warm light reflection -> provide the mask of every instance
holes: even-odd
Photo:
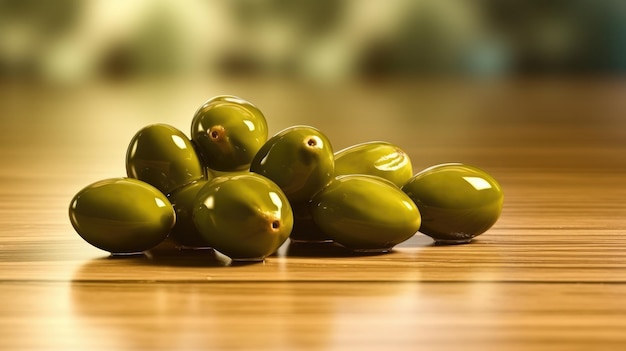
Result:
[[[158,207],[166,207],[166,205],[164,201],[158,198],[155,198],[155,201]]]
[[[130,158],[128,159],[133,159],[135,156],[137,150],[138,144],[137,142],[134,142],[131,147],[130,153],[128,157]]]
[[[280,212],[282,208],[283,204],[282,200],[281,200],[279,195],[275,192],[269,192],[269,195],[272,202],[277,208],[277,212]]]
[[[207,131],[202,124],[203,123],[198,123],[196,124],[195,125],[195,132],[198,133],[202,133],[207,132]]]
[[[243,120],[243,123],[247,126],[250,131],[254,131],[255,130],[255,126],[253,122],[249,120]]]
[[[204,202],[204,206],[208,209],[213,209],[214,207],[214,198],[213,196],[209,196]]]
[[[261,159],[260,164],[260,165],[264,165],[267,161],[269,153],[268,153]]]
[[[187,148],[187,146],[184,140],[184,139],[177,135],[172,135],[171,137],[175,145],[181,149],[183,149],[183,150]]]
[[[378,169],[384,171],[393,171],[405,167],[409,161],[405,155],[404,155],[397,152],[381,157],[375,161],[374,166]]]
[[[413,204],[408,202],[409,201],[402,201],[402,202],[405,206],[406,207],[408,208],[406,209],[413,210],[413,206],[414,206]]]
[[[237,105],[245,104],[247,102],[242,99],[236,96],[232,95],[225,95],[222,97],[223,101],[229,102],[234,104]]]
[[[420,284],[391,283],[383,285],[361,286],[359,290],[353,290],[350,300],[341,297],[333,299],[333,309],[329,312],[333,313],[333,326],[334,342],[340,345],[348,345],[355,342],[363,330],[367,330],[369,326],[376,326],[377,333],[381,335],[390,335],[401,336],[416,335],[415,331],[419,325],[424,323],[426,319],[425,313],[431,309],[424,301],[430,297],[422,293]],[[402,316],[408,314],[415,317],[408,323]],[[384,323],[379,319],[382,314],[386,317]]]
[[[463,177],[463,179],[469,183],[471,185],[477,190],[482,190],[489,189],[491,188],[491,184],[487,181],[484,179],[480,177]]]
[[[78,220],[76,214],[76,212],[77,200],[74,200],[71,204],[71,211],[69,211],[70,220],[73,226],[78,224]]]

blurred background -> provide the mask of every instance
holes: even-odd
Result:
[[[210,97],[222,94],[237,95],[256,104],[267,117],[270,135],[295,124],[311,125],[325,132],[336,150],[361,142],[383,139],[405,148],[414,161],[415,170],[440,162],[466,162],[492,169],[500,167],[547,167],[578,168],[582,163],[598,168],[626,167],[621,148],[625,148],[626,83],[626,3],[622,0],[167,0],[0,0],[0,156],[6,175],[32,168],[32,174],[50,174],[50,169],[58,169],[60,180],[71,174],[99,174],[104,177],[123,174],[125,149],[135,132],[149,123],[168,123],[187,133],[195,110]],[[589,145],[602,150],[600,157],[585,153]],[[52,146],[46,149],[24,140]]]
[[[0,81],[24,80],[65,84],[101,79],[121,80],[150,77],[266,77],[307,81],[335,82],[432,75],[472,77],[502,77],[537,74],[613,74],[626,72],[626,0],[333,0],[90,0],[0,0]]]

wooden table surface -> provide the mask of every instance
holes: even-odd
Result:
[[[457,82],[447,81],[391,82],[318,86],[268,81],[157,82],[109,83],[58,87],[11,83],[0,84],[0,350],[124,350],[128,349],[235,350],[626,350],[626,80],[581,78],[563,80],[529,79],[513,82]],[[231,265],[227,257],[211,252],[180,254],[164,245],[147,257],[113,258],[84,242],[72,229],[67,214],[68,202],[79,189],[97,180],[125,175],[124,157],[129,140],[138,129],[150,123],[169,123],[187,132],[193,114],[203,101],[217,94],[236,94],[257,104],[267,116],[271,134],[293,124],[312,124],[326,133],[337,150],[362,141],[387,140],[407,150],[415,171],[443,162],[465,162],[481,167],[498,179],[506,193],[502,216],[490,230],[468,245],[434,246],[428,237],[418,234],[386,255],[358,256],[330,247],[286,245],[261,264]]]

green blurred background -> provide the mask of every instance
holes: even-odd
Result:
[[[407,149],[417,170],[440,162],[467,162],[490,169],[502,167],[612,168],[624,166],[626,89],[626,0],[223,0],[14,0],[0,0],[0,159],[4,174],[49,174],[54,168],[62,180],[70,174],[117,176],[124,173],[124,151],[135,132],[149,123],[168,123],[188,133],[192,116],[200,105],[214,95],[233,94],[255,103],[267,117],[270,135],[295,124],[311,125],[325,132],[337,150],[365,141],[386,140]],[[590,147],[603,149],[602,157],[590,157]]]
[[[613,74],[626,72],[626,1],[620,0],[384,0],[229,0],[54,0],[0,0],[0,81],[25,80],[65,84],[102,79],[122,80],[149,77],[178,77],[198,79],[217,77],[266,77],[307,81],[335,82],[433,75],[472,77],[504,77],[535,74]]]

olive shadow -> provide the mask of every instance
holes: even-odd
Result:
[[[407,240],[390,248],[389,250],[380,252],[361,252],[352,250],[335,242],[310,242],[312,243],[288,241],[275,255],[289,257],[321,257],[333,258],[353,257],[376,256],[391,254],[398,251],[397,249],[416,248],[420,248],[436,246],[444,246],[452,245],[452,243],[441,243],[426,235],[416,231],[416,234]]]
[[[143,272],[151,267],[167,266],[168,267],[185,267],[189,268],[198,267],[227,267],[231,265],[230,259],[218,254],[212,250],[200,250],[197,252],[183,252],[176,254],[168,254],[160,253],[157,255],[147,253],[131,255],[111,255],[94,258],[83,263],[78,269],[72,280],[75,281],[108,279],[118,276],[123,277],[128,276],[129,272]]]
[[[211,248],[181,248],[168,238],[160,244],[153,248],[144,252],[146,260],[141,261],[143,264],[157,266],[188,267],[224,267],[230,265],[230,259]]]
[[[231,266],[233,262],[227,257],[212,249],[208,248],[206,249],[177,249],[173,251],[161,252],[150,251],[145,253],[147,259],[142,262],[147,265],[178,267],[226,267]]]
[[[264,263],[265,259],[233,259],[215,249],[209,248],[182,248],[167,240],[154,248],[145,252],[145,256],[150,260],[147,264],[155,265],[179,267],[239,267]]]
[[[314,243],[306,243],[290,241],[283,250],[280,251],[275,255],[287,257],[298,257],[321,258],[338,258],[353,257],[376,256],[384,255],[392,252],[393,250],[382,252],[360,252],[354,251],[334,242]]]
[[[143,253],[149,259],[144,263],[154,265],[188,267],[240,267],[265,263],[265,258],[241,259],[232,258],[212,248],[181,248],[170,240],[166,240],[154,248]],[[286,241],[277,251],[272,254],[267,256],[267,258],[271,257],[284,256],[282,253],[287,245]]]
[[[81,276],[92,276],[91,272],[98,275],[104,272],[114,274],[142,267],[153,266],[186,267],[227,267],[232,265],[231,259],[223,255],[210,248],[202,249],[182,249],[167,240],[166,241],[151,249],[141,253],[131,254],[110,254],[92,259],[85,262],[78,270]]]

